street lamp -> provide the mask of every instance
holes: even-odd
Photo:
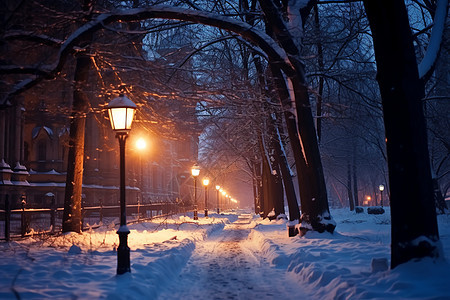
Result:
[[[383,184],[381,184],[380,186],[379,184],[380,196],[380,202],[382,208],[383,206],[383,192],[385,188]]]
[[[194,179],[194,220],[198,220],[197,203],[197,191],[196,187],[197,183],[197,177],[199,176],[200,172],[200,168],[196,165],[191,169],[191,173]]]
[[[205,188],[205,208],[204,206],[205,217],[208,217],[207,200],[208,202],[208,186],[210,181],[209,178],[204,178],[203,180],[203,184]]]
[[[118,275],[123,274],[127,272],[131,272],[130,265],[130,249],[127,244],[127,239],[130,232],[127,226],[126,217],[125,183],[125,142],[131,127],[136,109],[137,107],[129,98],[122,94],[110,102],[107,107],[112,128],[114,131],[119,142],[120,154],[120,226],[117,232],[119,236],[119,245],[117,249],[117,255],[118,259],[117,270]]]
[[[219,200],[220,194],[219,196],[220,186],[218,185],[216,185],[216,193],[217,209],[217,214],[221,213],[220,212],[220,198]]]
[[[144,150],[146,147],[146,142],[144,138],[139,138],[136,142],[136,147],[140,150]]]

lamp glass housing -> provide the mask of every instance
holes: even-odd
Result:
[[[136,104],[129,99],[129,98],[124,95],[120,95],[120,96],[114,99],[109,103],[107,107],[112,129],[117,132],[122,132],[127,133],[131,128],[132,123],[134,118],[136,108],[137,108]]]
[[[111,108],[108,110],[112,128],[115,131],[128,131],[131,129],[131,125],[134,117],[135,108],[128,108],[122,107],[124,108]]]
[[[193,168],[192,166],[191,172],[192,176],[196,177],[199,176],[200,172],[200,168],[198,166],[194,166]]]

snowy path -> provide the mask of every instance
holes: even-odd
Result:
[[[210,237],[206,240],[197,243],[195,251],[185,267],[181,272],[178,278],[159,295],[159,299],[284,299],[295,299],[304,294],[297,283],[286,277],[286,271],[272,267],[256,252],[245,246],[250,244],[247,240],[250,230],[248,226],[251,220],[251,215],[242,214],[236,222],[228,225],[219,233]]]

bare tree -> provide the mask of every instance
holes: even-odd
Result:
[[[413,45],[413,41],[405,4],[401,1],[369,1],[364,2],[373,35],[374,46],[377,63],[377,77],[383,102],[384,121],[386,133],[391,199],[392,238],[391,267],[393,268],[412,259],[428,256],[435,258],[441,256],[438,245],[439,239],[434,201],[428,150],[426,128],[423,107],[421,100],[424,95],[424,84],[420,79]]]

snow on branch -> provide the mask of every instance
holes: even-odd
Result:
[[[182,8],[174,7],[163,5],[156,5],[148,8],[139,8],[133,9],[112,11],[109,16],[104,21],[104,23],[111,23],[117,21],[132,21],[156,18],[157,19],[168,19],[192,22],[211,26],[223,29],[237,34],[241,36],[246,40],[258,46],[270,57],[275,61],[290,65],[289,59],[284,50],[269,36],[264,32],[249,24],[229,17],[213,13],[202,11],[198,11]]]
[[[45,44],[51,46],[61,46],[61,45],[64,41],[60,39],[55,38],[42,34],[37,34],[34,32],[25,31],[19,30],[13,30],[5,33],[2,37],[3,39],[8,40],[16,40],[14,39],[21,40],[30,41]]]
[[[213,13],[163,5],[156,5],[146,8],[141,8],[122,10],[117,10],[107,13],[101,14],[91,21],[83,25],[74,32],[64,41],[60,47],[57,58],[54,64],[45,69],[40,70],[39,75],[32,80],[28,79],[16,85],[8,97],[15,95],[35,85],[45,78],[53,78],[62,68],[68,55],[78,46],[78,42],[85,36],[103,28],[107,25],[116,22],[138,21],[148,19],[168,19],[192,22],[211,26],[223,29],[238,34],[244,39],[262,49],[273,62],[280,64],[280,68],[291,74],[294,69],[285,51],[269,36],[264,32],[247,23],[225,16]]]
[[[301,49],[300,45],[303,38],[303,23],[300,10],[308,5],[309,0],[289,0],[288,2],[287,11],[288,21],[286,25],[287,28],[293,38],[293,40],[296,45],[298,49]]]
[[[431,71],[437,59],[437,58],[442,40],[447,14],[448,8],[448,0],[438,0],[437,3],[433,27],[431,35],[429,44],[426,51],[425,55],[418,67],[419,74],[419,78],[423,78],[425,75]]]

